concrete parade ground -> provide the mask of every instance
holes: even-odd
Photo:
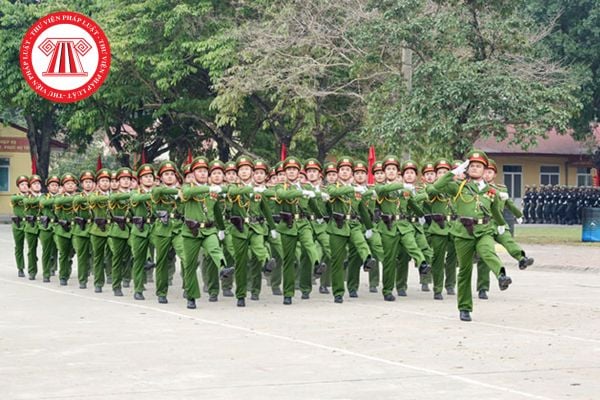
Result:
[[[102,294],[95,294],[91,281],[85,291],[78,288],[75,265],[68,287],[60,287],[56,276],[51,283],[42,283],[41,271],[34,282],[17,276],[10,225],[0,225],[0,399],[216,399],[474,399],[600,399],[600,246],[525,245],[536,264],[522,272],[505,252],[500,252],[514,284],[504,293],[494,284],[487,300],[474,299],[473,323],[459,321],[455,296],[444,295],[444,301],[434,301],[432,292],[420,292],[417,270],[411,268],[408,297],[385,303],[381,294],[369,293],[364,272],[358,299],[345,298],[344,304],[335,304],[331,295],[320,294],[314,289],[310,300],[301,300],[298,291],[292,306],[287,306],[264,285],[260,301],[247,301],[246,308],[236,308],[235,299],[219,297],[218,303],[209,303],[206,293],[198,302],[198,310],[187,310],[178,273],[169,293],[169,305],[157,304],[153,283],[146,285],[146,301],[134,301],[132,289],[124,289],[125,296],[118,299],[106,285]]]

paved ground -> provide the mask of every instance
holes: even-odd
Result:
[[[409,296],[394,303],[384,303],[380,295],[368,294],[363,284],[361,297],[338,305],[329,296],[314,294],[310,301],[295,300],[293,307],[281,306],[281,298],[264,294],[260,302],[250,302],[244,310],[236,308],[232,299],[222,299],[216,304],[201,298],[197,311],[187,310],[178,290],[174,290],[168,305],[158,305],[150,289],[145,302],[134,302],[128,289],[124,298],[114,298],[110,292],[99,294],[77,288],[73,278],[68,287],[17,278],[9,226],[1,226],[0,235],[0,337],[0,399],[270,399],[376,399],[385,398],[426,399],[598,399],[600,383],[600,248],[538,247],[529,250],[536,258],[537,268],[519,272],[513,261],[508,263],[514,283],[507,292],[491,291],[489,301],[476,301],[473,323],[459,322],[455,299],[449,296],[442,302],[433,302],[431,294],[417,291],[416,274],[412,274]],[[554,269],[572,258],[578,260],[589,269]]]

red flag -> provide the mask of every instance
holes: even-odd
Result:
[[[192,153],[191,148],[188,148],[188,152],[186,164],[191,164],[193,159],[192,157]]]
[[[145,149],[142,150],[141,159],[141,165],[146,164],[146,154]]]
[[[370,146],[369,150],[368,161],[368,184],[372,186],[375,182],[373,172],[373,166],[376,160],[375,150],[374,146]]]
[[[33,155],[32,158],[32,166],[31,164],[32,175],[36,175],[37,173],[37,160],[35,155]]]
[[[101,169],[103,168],[102,162],[101,155],[98,155],[96,168],[96,172],[97,172]]]
[[[284,161],[287,157],[287,148],[285,144],[286,143],[282,143],[281,147],[281,151],[280,155],[281,161]]]

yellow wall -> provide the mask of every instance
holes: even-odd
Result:
[[[523,194],[525,185],[535,186],[540,186],[540,168],[542,165],[547,166],[558,166],[560,174],[559,181],[560,185],[577,186],[577,165],[567,163],[568,157],[564,156],[540,156],[536,155],[528,156],[507,156],[493,155],[492,158],[497,162],[500,181],[504,180],[502,172],[504,165],[520,165],[522,168],[522,192]]]
[[[12,215],[12,210],[10,204],[10,196],[17,191],[15,184],[16,177],[22,174],[31,174],[31,166],[30,155],[28,146],[24,148],[21,146],[15,151],[7,151],[6,146],[10,146],[10,143],[4,141],[5,145],[0,148],[0,158],[9,158],[9,192],[0,192],[0,215]],[[8,138],[26,138],[26,134],[23,132],[10,126],[5,126],[0,123],[0,140]]]

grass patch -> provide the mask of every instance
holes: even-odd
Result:
[[[562,244],[588,246],[596,246],[600,245],[599,243],[587,242],[581,242],[582,229],[581,225],[569,226],[524,226],[515,225],[515,237],[518,243],[541,244]]]

